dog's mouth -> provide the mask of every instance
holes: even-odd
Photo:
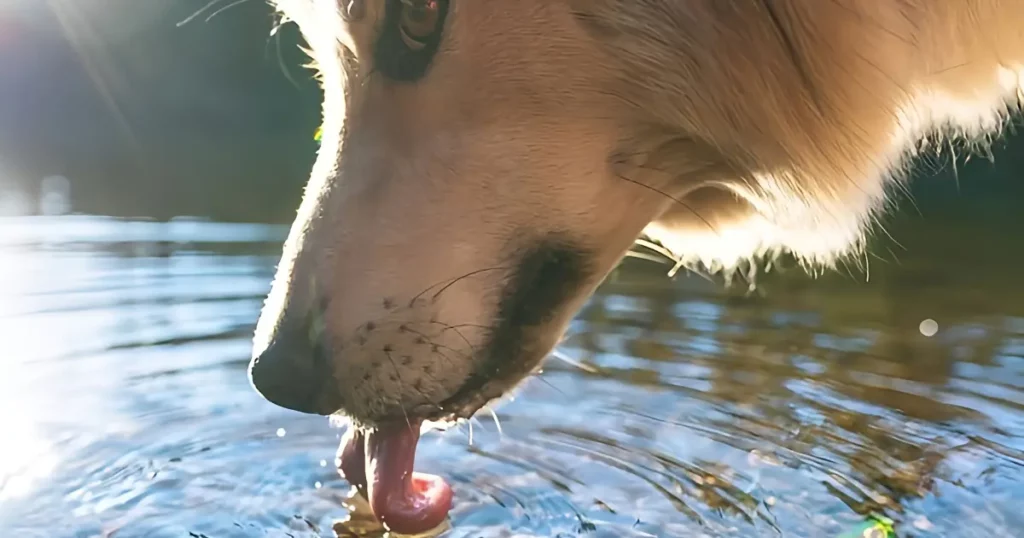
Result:
[[[402,534],[422,533],[436,528],[444,521],[451,507],[453,494],[450,486],[438,476],[414,472],[415,454],[420,435],[421,420],[397,420],[366,431],[356,428],[351,428],[342,441],[338,454],[339,469],[346,479],[366,497],[375,517],[392,531]]]

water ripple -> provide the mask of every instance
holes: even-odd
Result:
[[[542,375],[521,385],[514,400],[497,407],[501,430],[482,419],[456,429],[423,437],[417,467],[445,475],[458,492],[446,538],[546,537],[836,536],[876,512],[895,518],[903,536],[1016,537],[1024,520],[1024,316],[1024,299],[1010,288],[970,286],[955,298],[931,288],[832,285],[757,296],[730,294],[695,279],[672,283],[635,265],[604,285],[573,322],[560,351],[570,360],[548,362]],[[273,273],[283,229],[185,220],[168,224],[77,217],[0,221],[0,337],[6,344],[0,370],[0,430],[15,441],[0,445],[0,535],[28,537],[384,537],[331,464],[341,434],[324,420],[277,409],[252,392],[245,375],[252,328]],[[922,318],[937,319],[939,331],[930,338],[917,330]]]

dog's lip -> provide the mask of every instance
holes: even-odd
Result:
[[[420,435],[421,421],[398,420],[378,425],[371,430],[351,429],[342,441],[338,456],[340,472],[368,499],[373,514],[392,531],[405,534],[416,534],[432,530],[442,523],[450,510],[453,496],[452,489],[442,478],[432,475],[414,472],[415,451]]]

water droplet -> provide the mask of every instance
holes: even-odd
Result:
[[[937,332],[939,327],[937,322],[932,319],[926,319],[921,322],[919,326],[919,330],[921,334],[927,337],[933,337]]]
[[[318,481],[314,483],[314,487],[317,489],[321,489],[322,485],[322,483]]]
[[[322,467],[326,467],[327,465],[327,461],[325,460],[321,460],[320,462],[320,466]]]
[[[278,437],[284,437],[286,434],[286,430],[283,428],[279,428],[276,433]]]

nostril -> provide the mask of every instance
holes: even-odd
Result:
[[[278,338],[252,359],[249,369],[250,380],[255,389],[266,399],[275,405],[302,413],[328,415],[338,410],[338,391],[332,382],[329,361],[323,359],[321,351],[308,344],[304,345],[297,342],[308,342],[308,338],[293,339]]]

